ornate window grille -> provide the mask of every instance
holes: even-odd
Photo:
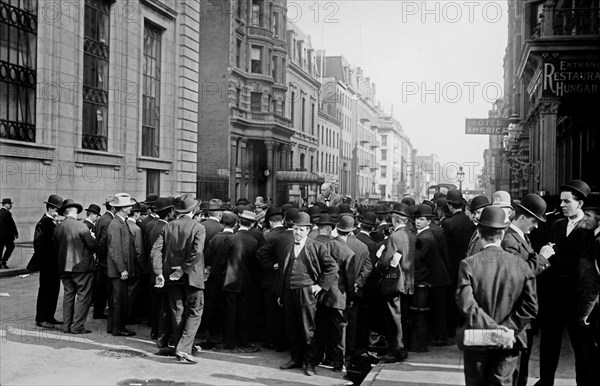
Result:
[[[160,121],[160,99],[162,30],[156,26],[148,22],[145,24],[144,43],[144,78],[143,101],[142,132],[142,156],[159,157]]]

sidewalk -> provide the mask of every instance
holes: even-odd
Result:
[[[33,243],[29,242],[24,243],[15,243],[15,248],[10,258],[6,264],[11,268],[7,269],[0,269],[0,278],[5,277],[10,277],[29,273],[26,267],[34,251],[33,248]]]
[[[431,385],[465,385],[462,354],[455,345],[446,347],[429,347],[429,351],[420,353],[409,352],[409,358],[405,363],[380,364],[374,367],[361,384],[372,386],[403,385],[416,385],[420,386]],[[556,374],[555,385],[570,386],[576,386],[575,375],[574,356],[567,333],[565,332],[559,365]],[[539,335],[534,338],[534,344],[529,366],[529,378],[528,385],[534,385],[539,377]]]

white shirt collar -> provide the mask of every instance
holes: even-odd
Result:
[[[224,228],[223,232],[230,233],[234,233],[233,229],[231,228]]]
[[[510,228],[514,230],[524,241],[525,239],[525,235],[523,231],[512,223],[510,224]]]
[[[240,226],[238,229],[238,231],[244,230],[247,231],[249,230],[249,227],[244,226]]]
[[[497,243],[488,243],[483,246],[484,249],[488,247],[493,247],[491,246],[499,247],[500,249],[501,245]]]
[[[570,219],[569,217],[568,222],[572,225],[573,225],[583,219],[584,215],[583,211],[578,211],[577,213],[577,217],[573,219]]]
[[[208,219],[211,219],[217,222],[220,222],[219,218],[211,216],[209,216]]]
[[[422,229],[417,231],[417,235],[421,233],[426,230],[430,229],[428,225],[427,227],[426,227]]]

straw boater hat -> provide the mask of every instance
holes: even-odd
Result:
[[[113,207],[118,208],[123,207],[127,207],[135,205],[136,201],[132,199],[130,195],[126,193],[117,193],[119,194],[115,194],[113,199],[109,204]]]

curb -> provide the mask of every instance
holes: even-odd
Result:
[[[25,268],[21,268],[21,269],[0,270],[0,278],[12,277],[24,274],[33,273],[31,272]]]
[[[382,364],[378,364],[372,368],[364,379],[361,385],[373,385],[376,380],[377,377],[383,369],[384,365]]]

